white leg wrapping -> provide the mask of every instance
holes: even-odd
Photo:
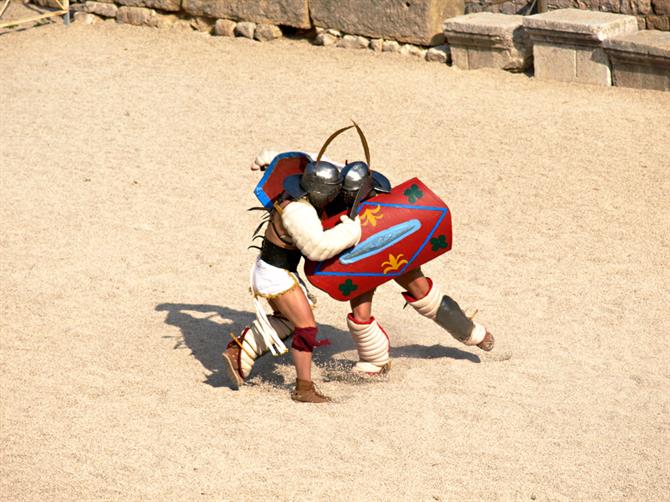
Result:
[[[357,347],[360,361],[354,367],[355,371],[370,373],[379,373],[390,360],[389,356],[390,344],[388,337],[376,320],[372,319],[370,323],[357,323],[348,315],[347,322],[348,326]]]
[[[405,297],[413,308],[422,315],[432,320],[435,320],[443,298],[442,292],[431,281],[431,287],[428,293],[422,298],[418,300],[412,301]],[[482,342],[486,334],[486,329],[481,325],[477,323],[473,323],[474,327],[468,339],[462,342],[467,345],[476,345]]]
[[[261,325],[258,320],[254,320],[251,325],[244,330],[238,339],[242,344],[243,348],[240,353],[240,368],[243,378],[247,378],[252,369],[256,359],[270,350],[263,335]],[[288,320],[270,315],[267,318],[273,328],[283,341],[293,333],[293,326]]]
[[[434,320],[437,314],[443,296],[437,287],[432,283],[428,293],[422,298],[418,300],[408,302],[414,309],[422,315],[432,320]]]
[[[474,323],[475,326],[471,333],[469,338],[464,342],[467,345],[472,346],[477,345],[482,342],[486,334],[486,329],[481,325],[475,322]]]

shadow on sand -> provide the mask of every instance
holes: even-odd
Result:
[[[226,375],[222,354],[231,339],[229,333],[239,334],[243,328],[253,321],[255,314],[215,305],[199,304],[163,303],[156,306],[156,311],[166,311],[165,323],[180,328],[181,337],[165,336],[176,339],[175,348],[190,348],[192,355],[211,373],[204,382],[214,387],[232,387]],[[447,358],[463,360],[479,363],[481,359],[476,355],[451,347],[439,345],[427,346],[413,344],[391,348],[391,358],[411,358],[428,359]],[[354,345],[349,332],[326,324],[319,324],[319,339],[328,338],[332,344],[319,348],[314,354],[314,364],[319,365],[328,364],[336,354],[354,350]],[[274,371],[277,364],[292,364],[289,355],[277,358],[271,357],[260,358],[254,367],[254,373],[261,376],[262,380],[274,385],[287,385],[283,377]],[[354,355],[354,360],[340,362],[349,370],[357,360]]]

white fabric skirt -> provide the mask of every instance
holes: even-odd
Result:
[[[298,274],[269,264],[258,258],[253,267],[251,273],[251,285],[254,295],[266,298],[271,298],[279,296],[289,291],[299,285],[311,303],[310,295],[304,282]]]

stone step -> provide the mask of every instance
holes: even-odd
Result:
[[[628,87],[657,90],[670,91],[670,32],[664,32],[650,30],[616,36],[608,39],[603,42],[604,49],[610,60],[612,67],[614,85]]]
[[[523,18],[523,25],[533,45],[534,73],[537,78],[607,86],[613,85],[609,61],[602,46],[603,40],[619,35],[638,31],[637,19],[633,16],[575,9],[560,9]]]
[[[481,12],[454,17],[446,20],[444,24],[444,34],[451,51],[452,61],[454,65],[462,69],[497,68],[513,71],[522,71],[529,67],[532,60],[532,52],[527,35],[523,28],[523,16],[495,13]]]

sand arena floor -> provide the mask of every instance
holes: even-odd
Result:
[[[399,56],[314,47],[300,41],[253,42],[103,23],[91,26],[57,24],[0,35],[0,499],[10,501],[133,500],[661,500],[670,497],[670,359],[668,297],[670,286],[670,93],[559,84],[495,71],[464,72]],[[360,382],[348,375],[356,356],[344,319],[348,308],[318,292],[321,333],[334,343],[317,352],[315,380],[337,403],[321,406],[299,405],[288,399],[294,373],[288,357],[261,360],[249,385],[237,392],[229,387],[220,355],[233,332],[252,319],[247,277],[255,253],[246,249],[258,215],[247,212],[258,175],[247,168],[261,147],[317,150],[329,133],[356,118],[368,135],[373,165],[397,183],[417,174],[448,202],[454,217],[454,250],[424,269],[463,306],[479,308],[478,318],[497,335],[498,347],[490,355],[459,345],[435,325],[406,308],[395,284],[379,288],[374,313],[392,336],[394,369],[384,382]],[[354,134],[337,139],[329,154],[340,159],[362,156]]]

